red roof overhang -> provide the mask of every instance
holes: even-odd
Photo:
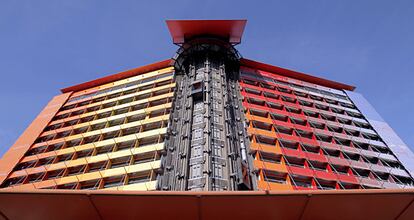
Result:
[[[79,91],[90,88],[108,83],[119,80],[134,76],[148,72],[154,71],[157,70],[168,67],[172,65],[172,63],[171,59],[167,59],[167,60],[162,61],[143,66],[118,73],[114,74],[94,80],[83,83],[73,86],[68,87],[61,90],[62,93]]]
[[[300,191],[249,191],[227,192],[176,192],[154,191],[150,192],[134,191],[89,191],[67,190],[44,190],[22,191],[0,190],[0,219],[58,219],[62,220],[69,219],[144,219],[148,220],[155,219],[205,220],[228,219],[246,220],[251,219],[342,219],[361,220],[374,219],[378,220],[399,219],[414,220],[414,189],[405,190],[354,190]]]
[[[301,80],[312,83],[320,85],[331,88],[342,90],[342,89],[352,91],[356,88],[355,87],[350,85],[345,84],[329,80],[313,76],[299,72],[267,64],[247,59],[242,58],[240,61],[241,62],[241,66],[244,66],[249,68],[256,69],[272,73],[276,73],[277,74],[295,79]]]
[[[241,38],[246,24],[247,20],[167,20],[166,22],[172,37],[173,43],[178,44],[182,44],[187,39],[197,36],[207,35],[212,36],[216,36],[227,39],[231,44],[237,44],[241,42]]]

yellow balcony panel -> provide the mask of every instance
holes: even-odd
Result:
[[[114,143],[126,142],[127,141],[139,139],[138,138],[136,134],[132,134],[130,135],[125,136],[121,137],[118,137],[112,140],[114,140]]]
[[[97,131],[100,131],[102,133],[106,133],[120,130],[121,128],[121,126],[119,125],[115,126],[112,127],[106,128],[105,128]],[[88,136],[90,136],[89,133]]]
[[[52,164],[48,167],[48,171],[60,169],[66,168],[67,166],[65,163],[65,161],[61,162],[58,163]]]
[[[31,174],[42,172],[46,172],[47,171],[45,166],[41,166],[39,167],[30,168],[17,172],[13,172],[10,176],[9,178],[18,177],[18,176],[22,176],[26,175]]]
[[[161,165],[161,164],[160,160],[158,160],[154,162],[150,162],[139,164],[133,165],[125,167],[128,173],[138,172],[151,170],[155,169],[159,169]]]
[[[87,163],[91,164],[90,163],[100,162],[101,161],[105,161],[109,159],[109,156],[106,152],[105,154],[101,154],[99,155],[93,156],[86,158],[87,162]]]
[[[59,155],[67,154],[72,153],[76,151],[76,148],[75,147],[71,147],[69,148],[61,149],[56,151],[56,154]],[[88,145],[84,145],[82,146],[86,146]]]
[[[35,189],[35,186],[32,184],[21,184],[23,185],[12,186],[11,188],[14,190],[31,190]]]
[[[131,128],[129,127],[134,127],[142,125],[142,121],[144,120],[139,120],[141,121],[137,121],[130,123],[120,125],[120,129]]]
[[[87,164],[87,162],[86,158],[82,158],[74,160],[70,160],[63,162],[65,163],[67,167],[72,167],[76,166],[83,165]]]
[[[114,152],[113,152],[109,154],[108,155],[110,159],[111,159],[127,156],[132,155],[132,152],[128,149],[123,150]]]
[[[72,176],[63,177],[59,179],[58,179],[57,183],[60,185],[69,183],[78,182],[78,179],[76,175]]]
[[[67,137],[66,139],[65,137],[65,141],[70,140],[78,139],[83,138],[82,134],[75,134],[77,135],[72,135]]]
[[[86,181],[91,180],[98,179],[102,178],[101,174],[99,172],[98,170],[98,172],[94,172],[88,173],[77,175],[78,180],[81,181]]]
[[[88,144],[76,146],[74,148],[75,151],[81,151],[89,149],[94,148],[94,144],[92,143],[90,143]]]
[[[119,168],[110,169],[102,171],[98,171],[100,172],[102,177],[108,177],[122,175],[127,173],[127,167],[117,167]]]
[[[148,137],[155,136],[162,134],[165,134],[167,130],[167,128],[158,128],[160,129],[156,129],[140,133],[137,134],[137,137],[140,138],[144,138]]]
[[[20,171],[15,171],[10,174],[9,178],[12,178],[22,176],[27,175],[27,171],[25,170],[18,170]]]
[[[115,144],[116,143],[114,139],[107,139],[109,140],[100,141],[95,143],[96,148],[97,147],[100,147],[112,144]]]
[[[47,187],[51,187],[56,185],[56,180],[54,179],[50,180],[47,180],[34,183],[34,187],[37,189],[45,188]]]
[[[151,181],[149,182],[145,182],[146,187],[148,191],[155,190],[156,190],[156,181]]]

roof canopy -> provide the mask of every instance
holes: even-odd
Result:
[[[172,37],[173,43],[178,44],[182,44],[187,39],[197,36],[205,35],[216,36],[226,39],[233,44],[237,44],[241,42],[241,38],[246,24],[247,20],[167,20],[166,22]]]
[[[38,190],[29,191],[0,190],[0,219],[91,219],[169,219],[192,220],[235,219],[239,220],[258,219],[348,219],[356,220],[375,219],[385,220],[392,219],[413,219],[414,213],[414,193],[413,189],[401,190],[342,190],[298,191],[250,191],[216,192],[177,192],[155,191],[150,192],[128,191],[104,191],[56,190]]]

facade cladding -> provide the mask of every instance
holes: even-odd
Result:
[[[216,191],[261,190],[301,190],[405,188],[413,187],[414,156],[410,150],[361,95],[351,91],[354,87],[241,58],[234,46],[239,43],[245,24],[243,20],[232,21],[167,21],[174,43],[180,47],[173,59],[149,65],[64,89],[45,108],[0,161],[0,176],[1,188],[26,189],[161,190]]]

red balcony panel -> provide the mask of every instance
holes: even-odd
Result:
[[[314,170],[307,168],[298,167],[294,166],[287,166],[287,170],[291,173],[296,175],[300,175],[308,177],[313,177],[314,175]]]
[[[336,157],[326,156],[327,159],[330,164],[332,164],[344,166],[350,166],[350,164],[348,160],[342,158]]]
[[[364,169],[369,169],[369,164],[365,163],[366,162],[357,161],[349,160],[350,163],[352,167]]]
[[[391,169],[387,167],[380,165],[374,164],[370,164],[371,171],[372,170],[382,172],[387,173],[385,172],[390,172]]]
[[[347,175],[341,174],[337,174],[338,177],[341,182],[343,182],[355,184],[359,184],[359,180],[353,175]]]
[[[358,148],[345,146],[339,145],[338,145],[341,149],[342,151],[347,152],[359,154],[360,152],[360,150]]]
[[[301,143],[310,145],[315,146],[319,146],[318,143],[319,142],[313,139],[310,139],[302,137],[299,138],[298,136],[298,138]]]
[[[321,134],[329,136],[333,136],[334,134],[335,133],[327,130],[326,130],[315,128],[311,128],[313,132],[317,134]]]
[[[322,154],[318,154],[312,153],[304,152],[306,158],[310,159],[311,160],[322,162],[329,162],[326,156]]]
[[[341,150],[341,147],[339,145],[331,143],[326,142],[318,141],[319,145],[320,146],[327,149],[337,150]]]
[[[284,155],[291,156],[299,158],[306,158],[306,156],[304,152],[302,151],[300,151],[292,149],[285,148],[281,148],[281,150],[283,154]]]
[[[316,177],[322,179],[333,181],[337,181],[339,179],[336,174],[335,174],[331,172],[316,170],[314,170],[315,176]]]
[[[299,142],[299,138],[296,136],[286,134],[280,133],[276,133],[276,135],[278,138],[294,142]]]
[[[378,181],[374,179],[364,178],[359,178],[360,184],[373,187],[381,187],[381,183]]]

